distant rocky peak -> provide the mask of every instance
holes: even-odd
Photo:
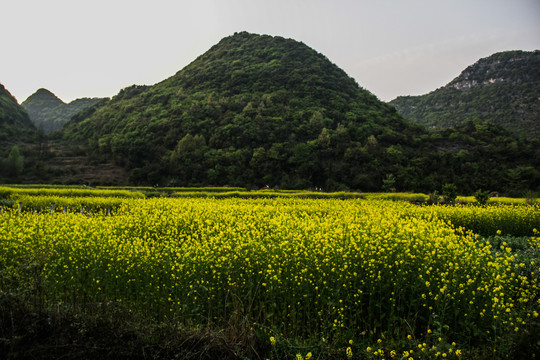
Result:
[[[540,123],[537,118],[540,111],[540,50],[535,51],[508,51],[497,53],[479,60],[465,69],[449,84],[427,94],[418,96],[399,97],[391,102],[402,116],[407,118],[414,123],[421,124],[430,129],[444,129],[460,125],[469,120],[476,120],[496,124],[518,137],[524,136],[530,139],[540,139]]]
[[[464,78],[460,81],[455,81],[448,85],[449,86],[461,91],[466,91],[480,85],[492,84],[505,81],[505,79],[503,78],[490,78],[482,81],[474,80],[476,79],[471,79],[466,76],[464,76]]]
[[[37,100],[41,102],[45,102],[58,105],[63,104],[65,104],[62,100],[55,95],[55,94],[48,90],[43,88],[39,88],[35,93],[31,95],[24,101],[22,105],[24,106],[24,103],[32,102]]]
[[[35,125],[43,130],[47,134],[59,129],[77,113],[97,103],[101,99],[97,98],[90,99],[90,98],[77,99],[67,104],[50,91],[46,89],[41,88],[25,100],[21,105],[26,109],[31,120]]]
[[[531,52],[517,51],[506,51],[481,59],[474,64],[468,67],[456,78],[449,83],[447,87],[456,89],[462,91],[467,91],[478,86],[493,84],[501,82],[507,82],[513,85],[520,83],[524,81],[539,80],[539,71],[531,72],[530,69],[534,68],[530,64],[540,64],[540,51]]]

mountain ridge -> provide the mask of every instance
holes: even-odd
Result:
[[[534,57],[540,56],[540,50],[533,52],[529,52],[517,50],[511,51],[499,52],[487,57],[479,59],[475,64],[469,66],[457,77],[450,82],[446,87],[453,87],[462,91],[466,91],[477,86],[492,84],[500,82],[509,82],[514,85],[521,82],[530,80],[537,81],[540,79],[540,70],[536,69],[536,65],[538,64],[538,60],[534,61]],[[514,71],[516,68],[515,64],[509,67],[508,65],[514,63],[527,63],[518,67],[523,68],[527,68],[535,73],[528,72],[524,73]],[[493,77],[495,73],[497,77]]]
[[[405,117],[415,123],[423,125],[431,129],[443,129],[461,124],[468,120],[479,121],[489,121],[499,125],[518,136],[524,136],[531,139],[540,139],[540,121],[537,115],[540,111],[540,50],[528,52],[518,50],[500,52],[479,60],[462,71],[459,75],[446,85],[427,94],[416,96],[401,96],[389,102]]]
[[[62,139],[85,151],[93,162],[111,162],[124,168],[129,174],[128,183],[179,186],[231,185],[252,188],[263,187],[309,189],[379,191],[385,180],[393,179],[395,189],[429,192],[441,188],[444,183],[455,183],[460,191],[471,193],[479,188],[504,190],[537,188],[540,184],[540,157],[534,144],[511,137],[498,126],[480,121],[467,122],[453,129],[431,134],[424,127],[410,123],[389,104],[382,102],[320,53],[293,39],[241,32],[223,39],[174,75],[152,86],[133,86],[123,89],[113,98],[94,105],[74,116],[61,132]]]
[[[429,132],[423,126],[411,124],[392,106],[379,100],[324,56],[301,42],[291,39],[241,32],[225,38],[174,75],[152,86],[129,86],[110,99],[103,99],[75,114],[61,130],[46,138],[39,136],[21,142],[21,154],[25,163],[12,174],[0,174],[3,181],[85,183],[96,185],[242,186],[250,189],[268,186],[274,188],[372,191],[389,190],[424,192],[441,191],[444,184],[454,183],[462,194],[470,194],[481,188],[521,196],[525,190],[540,190],[540,143],[512,136],[500,126],[488,121],[475,119],[441,131]],[[46,91],[40,91],[54,103],[62,102]],[[473,94],[478,87],[473,86],[467,92],[452,88],[454,92]],[[11,104],[24,113],[24,109],[11,97]],[[6,161],[8,148],[4,146],[2,163]]]
[[[0,83],[0,142],[11,142],[30,141],[35,134],[36,129],[24,108],[19,105],[17,101],[5,87]]]
[[[302,43],[289,39],[242,32],[223,39],[176,74],[152,86],[125,88],[105,105],[97,108],[88,117],[76,117],[64,128],[64,137],[72,141],[85,141],[94,156],[115,157],[131,168],[134,181],[139,174],[158,173],[184,184],[214,183],[225,180],[229,185],[247,181],[256,186],[283,184],[289,186],[326,186],[327,175],[319,163],[313,163],[301,170],[300,157],[293,157],[293,149],[308,156],[318,151],[320,144],[338,143],[337,132],[342,131],[344,141],[351,142],[351,135],[358,141],[366,141],[371,134],[392,133],[388,141],[392,142],[412,136],[417,130],[413,128],[388,105],[380,101],[324,56]],[[187,168],[180,149],[185,145],[190,149],[195,146],[182,143],[184,137],[188,143],[190,137],[198,139],[200,147],[204,147],[207,158],[189,154],[206,164],[205,171],[193,164],[193,171],[179,171]],[[234,173],[221,168],[221,163],[232,163],[241,164],[245,171]],[[302,173],[290,180],[287,169]],[[157,168],[155,158],[170,157]],[[301,179],[314,174],[307,182]]]
[[[40,88],[21,103],[28,113],[33,123],[47,134],[51,133],[62,128],[64,124],[68,122],[72,116],[102,100],[101,98],[83,98],[74,100],[68,103],[66,103],[49,90]]]

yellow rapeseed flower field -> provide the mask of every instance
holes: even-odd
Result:
[[[408,203],[381,200],[273,198],[244,199],[207,197],[171,199],[123,199],[110,216],[102,212],[89,216],[74,212],[22,212],[6,209],[0,214],[0,288],[8,289],[40,281],[43,301],[47,304],[83,305],[108,301],[125,303],[134,310],[157,319],[173,319],[183,326],[224,326],[238,320],[276,342],[275,336],[301,339],[324,338],[326,342],[347,345],[346,358],[363,351],[353,346],[370,341],[378,356],[395,354],[396,350],[380,347],[391,338],[404,339],[408,336],[419,341],[408,351],[429,352],[435,336],[466,345],[472,341],[503,346],[501,339],[527,332],[537,322],[540,305],[539,271],[536,264],[521,264],[514,250],[497,251],[466,228],[468,224],[482,223],[491,230],[526,231],[539,222],[538,207],[416,206]],[[451,347],[454,356],[460,356],[462,350]],[[538,238],[531,237],[535,247],[538,251]]]

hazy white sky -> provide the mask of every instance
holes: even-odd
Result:
[[[282,36],[304,42],[342,68],[362,86],[386,102],[400,95],[415,95],[424,94],[448,83],[466,67],[481,58],[503,50],[540,50],[540,0],[242,0],[27,0],[0,0],[0,82],[21,102],[39,88],[47,88],[66,102],[82,97],[110,97],[126,86],[134,84],[154,84],[176,73],[224,37],[240,31]]]

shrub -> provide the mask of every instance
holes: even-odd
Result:
[[[480,189],[474,193],[474,196],[477,202],[481,205],[485,205],[489,200],[489,191],[483,191]]]
[[[453,184],[445,184],[442,189],[442,193],[443,197],[445,203],[449,204],[453,204],[456,200],[457,196],[457,187]]]

